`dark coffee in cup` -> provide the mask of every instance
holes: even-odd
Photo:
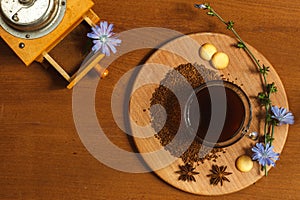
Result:
[[[189,99],[186,108],[185,115],[188,127],[196,134],[196,138],[206,144],[216,147],[222,147],[230,145],[239,140],[245,133],[248,128],[251,120],[251,106],[248,98],[241,88],[234,84],[226,81],[212,81],[206,83],[195,89],[195,93]]]

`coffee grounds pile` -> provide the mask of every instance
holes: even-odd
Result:
[[[163,147],[172,155],[182,159],[186,163],[198,163],[196,164],[204,163],[205,160],[211,160],[215,162],[219,156],[220,157],[219,153],[224,153],[227,151],[223,148],[214,148],[212,149],[201,144],[202,143],[195,138],[192,142],[186,139],[191,137],[191,135],[187,130],[180,130],[180,138],[174,139],[179,132],[181,120],[184,120],[181,111],[179,102],[174,93],[186,95],[182,92],[186,90],[186,84],[189,84],[193,89],[198,87],[208,81],[215,80],[221,80],[222,77],[212,70],[202,65],[188,63],[186,64],[182,64],[175,68],[169,71],[161,82],[159,87],[155,89],[150,102],[151,107],[155,105],[161,105],[166,110],[158,109],[151,109],[151,124],[157,134],[155,136],[160,142]],[[167,115],[165,120],[165,114]]]

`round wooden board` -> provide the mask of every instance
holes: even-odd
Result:
[[[254,131],[263,132],[263,112],[256,99],[258,92],[262,91],[262,81],[256,67],[246,53],[241,49],[234,47],[237,41],[233,38],[222,34],[208,33],[198,33],[177,38],[169,42],[153,53],[139,72],[135,80],[129,107],[130,117],[135,124],[131,126],[134,137],[135,144],[148,165],[160,177],[168,183],[175,187],[187,192],[202,195],[219,195],[231,193],[238,191],[254,183],[264,175],[256,161],[252,170],[247,173],[243,173],[237,170],[235,166],[235,162],[238,156],[245,154],[251,155],[251,147],[256,143],[247,137],[243,137],[240,141],[231,146],[226,148],[227,152],[221,155],[216,162],[208,161],[196,167],[196,171],[201,173],[195,176],[197,182],[190,182],[178,181],[178,174],[174,172],[179,170],[178,166],[183,164],[182,159],[177,159],[170,164],[161,168],[161,163],[143,156],[150,152],[154,152],[162,148],[158,139],[154,137],[154,130],[150,133],[143,132],[143,129],[136,127],[148,127],[149,131],[150,121],[150,100],[155,89],[160,81],[170,69],[187,62],[202,64],[208,68],[213,69],[210,63],[199,58],[199,50],[202,44],[209,42],[215,45],[219,51],[225,52],[230,57],[230,65],[225,69],[217,72],[226,79],[233,81],[243,89],[250,99],[252,106],[252,110],[253,116],[250,128],[250,132]],[[277,73],[270,63],[265,57],[252,47],[248,45],[249,48],[262,63],[270,67],[270,71],[268,78],[268,82],[275,82],[279,92],[272,96],[272,100],[273,104],[288,108],[288,104],[286,94],[282,83]],[[225,182],[223,186],[218,185],[216,186],[210,185],[209,178],[205,176],[209,174],[212,164],[223,165],[228,166],[227,171],[232,172],[228,177],[231,182]],[[275,128],[275,140],[273,143],[275,151],[280,153],[284,146],[288,132],[288,126],[281,126]],[[142,134],[146,138],[141,138]]]

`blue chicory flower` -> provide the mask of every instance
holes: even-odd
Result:
[[[271,117],[276,120],[277,120],[279,126],[283,124],[294,124],[294,117],[292,113],[287,111],[287,109],[283,108],[278,108],[277,106],[273,106],[272,105],[271,110],[273,114]]]
[[[260,165],[264,166],[268,165],[268,166],[270,165],[274,167],[275,165],[275,164],[274,160],[278,160],[279,155],[280,154],[273,151],[274,146],[270,146],[269,142],[268,144],[267,142],[266,146],[262,143],[257,143],[255,147],[252,148],[252,151],[255,153],[252,155],[252,159],[258,161]]]
[[[110,49],[114,54],[117,51],[115,47],[118,46],[121,42],[120,38],[119,40],[118,38],[113,31],[113,24],[109,24],[108,26],[108,22],[104,21],[105,22],[100,22],[100,23],[99,27],[97,24],[95,27],[92,27],[92,32],[87,34],[88,37],[95,40],[93,40],[94,46],[92,47],[92,51],[95,52],[100,51],[107,56],[110,56]]]

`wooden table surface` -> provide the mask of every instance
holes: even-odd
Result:
[[[0,199],[185,199],[213,199],[217,198],[192,195],[176,189],[169,185],[152,173],[144,173],[138,174],[121,172],[106,166],[93,157],[86,149],[82,143],[76,130],[72,113],[72,90],[65,89],[67,82],[52,68],[45,68],[35,62],[27,68],[0,38],[0,195]],[[300,1],[252,0],[247,1],[233,0],[222,1],[212,0],[211,5],[226,19],[235,20],[236,29],[243,38],[247,42],[257,49],[271,62],[281,78],[286,90],[291,111],[295,114],[296,123],[290,127],[287,141],[281,156],[275,168],[271,170],[268,177],[260,179],[257,183],[234,194],[219,196],[218,199],[300,199],[300,154],[298,150],[300,143],[300,125],[297,120],[300,115],[300,64],[299,60],[300,50],[298,46],[300,42]],[[122,1],[118,0],[112,1],[95,0],[94,10],[101,18],[115,24],[115,32],[121,32],[135,28],[148,27],[162,27],[178,31],[185,34],[200,32],[214,32],[230,34],[218,20],[208,16],[193,7],[193,3],[203,3],[190,0],[156,0],[142,1],[134,0]],[[97,89],[96,100],[96,110],[99,122],[108,138],[116,145],[128,151],[132,151],[132,146],[130,140],[115,124],[112,117],[110,104],[111,96],[114,86],[123,74],[143,61],[152,52],[151,48],[134,51],[124,55],[111,64],[109,76],[103,80]],[[82,49],[87,40],[82,32],[87,31],[84,27],[74,31],[66,40],[50,53],[66,66],[74,66],[78,64]]]

